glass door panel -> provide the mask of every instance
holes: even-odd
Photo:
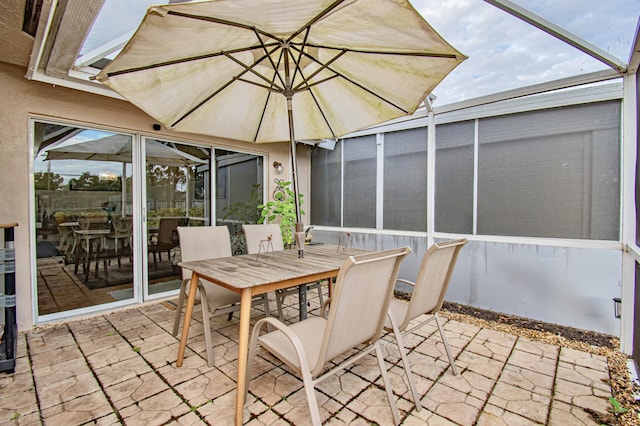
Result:
[[[129,303],[133,297],[132,190],[132,136],[59,124],[34,122],[34,170],[35,242],[37,262],[37,313],[39,317],[111,303]]]
[[[145,139],[146,174],[147,250],[147,288],[145,294],[151,296],[175,291],[180,287],[181,272],[177,264],[180,260],[179,242],[177,226],[194,226],[211,225],[210,168],[211,148],[209,148],[153,139]]]
[[[255,224],[261,216],[257,206],[263,203],[264,158],[259,155],[216,149],[215,153],[216,171],[216,211],[217,225],[225,225],[229,227],[233,254],[241,254],[246,253],[246,246],[241,228],[242,224]]]

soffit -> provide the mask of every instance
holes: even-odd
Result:
[[[45,51],[49,53],[44,68],[46,74],[53,77],[66,78],[76,59],[81,49],[87,34],[103,4],[104,0],[67,0],[59,2],[53,24],[55,37],[48,39]]]
[[[22,32],[23,19],[25,4],[25,0],[2,0],[0,3],[0,62],[4,62],[25,67],[28,65],[34,41],[33,37],[26,33]]]

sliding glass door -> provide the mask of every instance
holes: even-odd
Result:
[[[34,156],[33,193],[34,220],[33,229],[36,265],[37,306],[36,317],[42,322],[113,306],[120,306],[175,295],[181,280],[178,226],[229,225],[234,254],[244,252],[241,224],[254,223],[259,219],[257,206],[263,202],[263,156],[119,132],[34,120],[33,125]]]
[[[43,317],[73,310],[87,311],[96,306],[111,303],[129,303],[133,297],[133,273],[135,260],[132,233],[132,193],[134,185],[132,170],[133,135],[45,122],[35,122],[33,128],[35,158],[34,163],[34,218],[37,284],[37,315]]]
[[[177,226],[202,226],[211,224],[211,177],[210,168],[211,148],[188,145],[162,140],[145,138],[145,190],[146,232],[147,250],[145,298],[177,290],[180,286],[181,272],[177,264],[180,260],[180,247]]]
[[[216,174],[215,202],[217,225],[225,225],[229,227],[231,237],[232,249],[233,254],[241,254],[246,252],[246,247],[241,228],[242,224],[256,223],[261,216],[257,206],[263,203],[264,158],[260,155],[217,149],[214,154]]]

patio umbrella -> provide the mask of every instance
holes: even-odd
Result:
[[[45,148],[46,154],[45,161],[56,160],[76,160],[97,161],[118,162],[122,163],[122,206],[126,204],[126,187],[124,183],[126,163],[132,163],[132,145],[130,136],[118,134],[87,140],[81,139],[69,139]],[[147,139],[145,143],[145,155],[147,163],[176,167],[208,163],[206,161],[155,140]],[[187,181],[190,173],[186,173]],[[187,201],[187,215],[189,203]]]
[[[170,129],[179,131],[218,136],[259,143],[289,141],[292,159],[292,173],[298,224],[300,220],[296,167],[296,140],[334,138],[397,117],[413,113],[434,87],[466,57],[442,39],[406,0],[220,0],[150,7],[136,32],[120,54],[97,75],[96,79],[116,91]]]
[[[116,134],[102,138],[79,141],[66,141],[54,147],[47,148],[45,161],[52,160],[67,160],[71,159],[128,163],[132,162],[132,145],[130,136]],[[147,139],[145,146],[146,158],[149,163],[170,166],[186,166],[206,163],[206,161],[184,152],[156,141]]]

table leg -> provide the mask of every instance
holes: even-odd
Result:
[[[241,297],[239,333],[238,358],[237,388],[236,403],[236,410],[235,425],[240,426],[243,424],[243,414],[245,401],[247,366],[248,348],[249,342],[250,320],[251,306],[252,296],[250,288],[244,288]]]
[[[299,300],[299,320],[301,321],[307,318],[307,286],[308,285],[304,284],[298,286]]]
[[[185,311],[185,315],[183,323],[183,328],[180,343],[177,361],[177,367],[181,367],[182,365],[187,342],[189,330],[190,323],[191,319],[197,291],[197,287],[199,279],[198,275],[194,272],[191,279],[187,301],[187,306]]]

